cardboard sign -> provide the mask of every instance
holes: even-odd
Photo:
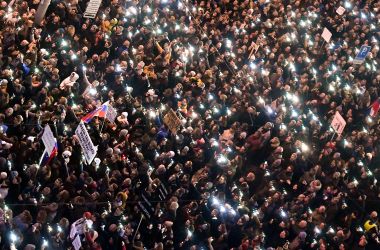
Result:
[[[88,4],[84,14],[83,17],[88,18],[95,18],[98,11],[101,3],[103,1],[99,0],[90,0],[90,2]]]
[[[108,109],[106,115],[106,117],[105,118],[109,120],[111,123],[115,123],[114,122],[117,116],[117,112],[109,103],[108,105]]]
[[[97,152],[97,147],[94,146],[89,135],[87,130],[83,122],[84,121],[81,121],[76,130],[75,133],[78,137],[79,139],[79,143],[82,148],[87,164],[91,164],[91,163],[95,157]]]
[[[340,135],[343,131],[346,125],[346,121],[344,119],[337,110],[331,124],[331,125],[335,132]]]
[[[176,133],[180,127],[182,123],[181,122],[181,121],[176,114],[171,108],[170,111],[164,116],[163,120],[164,122],[168,127],[172,133],[176,134]]]
[[[44,129],[44,132],[42,136],[42,140],[44,144],[49,155],[50,156],[53,151],[56,144],[56,140],[51,129],[49,125],[46,125]]]
[[[359,64],[363,63],[366,57],[371,50],[371,46],[362,45],[359,52],[358,53],[353,61],[354,64]]]
[[[332,34],[327,28],[324,28],[322,35],[322,37],[327,43],[331,40]]]
[[[346,9],[344,7],[340,6],[336,11],[337,14],[342,15],[343,15]]]

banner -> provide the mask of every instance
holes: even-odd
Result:
[[[170,109],[168,113],[164,116],[163,120],[164,122],[168,127],[172,133],[176,134],[177,131],[180,127],[182,123],[181,122],[181,121],[173,110],[174,109]]]
[[[56,140],[51,129],[49,125],[46,125],[44,129],[43,135],[42,136],[42,140],[44,144],[49,155],[49,157],[52,153],[56,145]]]
[[[331,124],[331,125],[335,132],[340,135],[343,131],[346,125],[346,121],[344,119],[337,110]]]
[[[80,145],[82,147],[83,151],[87,164],[91,164],[91,163],[95,157],[97,152],[97,147],[94,146],[89,135],[87,130],[82,120],[76,129],[75,134],[78,136]]]
[[[154,211],[155,211],[154,207],[150,201],[153,198],[145,191],[143,191],[141,195],[142,200],[138,202],[137,205],[137,206],[141,213],[143,213],[145,217],[149,219],[154,216]]]
[[[117,111],[109,104],[108,103],[108,108],[105,118],[108,119],[111,123],[115,123],[114,122],[117,116]]]
[[[166,199],[169,193],[168,192],[164,184],[163,185],[162,181],[156,190],[157,193],[158,191],[158,196],[161,201],[167,200]]]
[[[324,28],[322,35],[322,37],[327,43],[331,40],[332,34],[327,28]]]
[[[359,52],[358,53],[353,61],[354,64],[359,64],[363,63],[366,57],[371,50],[371,46],[362,45]]]
[[[101,0],[90,0],[90,2],[88,4],[84,14],[83,17],[88,18],[95,18],[100,6],[101,2]]]

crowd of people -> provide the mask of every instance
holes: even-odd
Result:
[[[2,0],[0,6],[0,242],[1,249],[221,249],[380,249],[378,208],[380,204],[380,190],[378,185],[380,156],[378,110],[380,15],[380,1],[360,0],[140,0],[103,0],[95,18],[84,18],[88,1],[52,0],[41,23],[34,22],[40,0]],[[114,123],[99,115],[85,124],[92,141],[98,147],[96,158],[87,165],[75,130],[83,117],[107,101],[118,112]],[[47,124],[57,140],[58,150],[48,161],[42,161],[45,148],[41,138]],[[342,133],[336,133],[330,124],[337,111],[347,122]],[[354,59],[362,45],[372,46],[362,64],[355,64]],[[163,118],[169,113],[177,116],[181,124],[175,128]],[[333,34],[327,43],[321,35],[325,27]],[[345,8],[344,14],[335,12],[341,6]]]

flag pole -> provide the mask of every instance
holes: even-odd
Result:
[[[37,164],[41,167],[42,162],[46,153],[47,153],[47,149],[45,148],[41,157],[39,161],[39,164]]]
[[[132,242],[134,246],[134,242],[138,232],[143,218],[143,214],[141,214],[141,217],[137,228],[134,236]]]
[[[102,134],[102,132],[106,119],[106,117],[104,117],[100,131],[100,134]]]
[[[330,140],[330,143],[332,141],[336,133],[335,130]]]
[[[110,101],[108,101],[103,104],[103,105],[107,103],[107,109],[105,114],[103,118],[104,118],[103,121],[100,131],[100,134],[102,134],[102,131],[104,127],[106,119],[107,119],[107,115],[109,111],[109,106],[108,108],[109,102]]]
[[[324,46],[325,42],[325,41],[324,39],[323,42],[320,48],[321,50],[323,46]]]

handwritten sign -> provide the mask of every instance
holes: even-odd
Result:
[[[164,122],[168,127],[172,133],[176,134],[181,125],[181,121],[176,114],[171,108],[170,111],[164,116],[163,120]]]
[[[346,121],[344,119],[337,110],[331,124],[331,125],[335,132],[340,135],[343,131],[346,125]]]

